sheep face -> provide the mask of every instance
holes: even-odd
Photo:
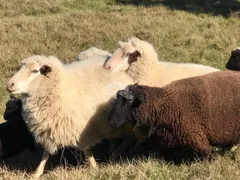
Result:
[[[231,55],[227,63],[226,64],[226,68],[230,70],[238,70],[236,71],[240,70],[240,48],[239,48],[235,49],[235,50],[231,52]]]
[[[127,118],[131,113],[133,111],[141,105],[144,101],[144,96],[143,94],[139,94],[137,95],[130,91],[125,89],[117,92],[117,99],[114,104],[110,113],[109,117],[109,121],[110,125],[114,128],[118,128],[127,122]]]
[[[49,71],[50,73],[51,69],[49,66],[45,65],[41,65],[36,61],[27,59],[27,60],[21,62],[21,67],[19,71],[8,81],[7,85],[7,89],[10,93],[15,94],[27,94],[28,92],[29,87],[30,83],[40,75],[46,75]]]
[[[127,71],[131,64],[132,63],[136,61],[137,61],[140,56],[140,52],[135,49],[130,42],[121,42],[121,41],[117,44],[119,44],[119,48],[115,51],[111,57],[107,62],[104,67],[109,70],[114,71]]]

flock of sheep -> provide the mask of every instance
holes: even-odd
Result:
[[[41,161],[33,177],[38,178],[43,174],[45,165],[50,155],[56,154],[61,149],[67,147],[75,148],[83,152],[90,166],[97,167],[92,148],[104,139],[110,139],[112,143],[109,151],[111,159],[116,159],[123,155],[133,156],[140,151],[153,149],[170,151],[174,157],[189,157],[191,153],[203,159],[210,158],[213,145],[227,151],[240,142],[240,114],[239,110],[240,102],[240,96],[238,96],[240,89],[240,63],[240,49],[235,49],[226,65],[228,69],[238,71],[221,71],[215,68],[198,64],[161,62],[153,46],[146,41],[131,37],[127,42],[119,42],[119,47],[113,54],[93,47],[80,53],[77,61],[65,65],[57,58],[53,56],[48,57],[35,55],[21,61],[21,69],[7,82],[7,89],[12,95],[21,94],[21,99],[13,98],[7,102],[4,118],[8,121],[0,125],[0,154],[2,159],[15,155],[25,149],[35,150],[35,142],[41,145],[44,150]],[[118,146],[113,145],[116,139],[121,140]],[[18,148],[13,148],[16,143]]]

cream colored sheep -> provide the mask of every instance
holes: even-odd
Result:
[[[134,82],[136,82],[143,85],[156,86],[160,87],[165,85],[175,80],[201,75],[220,70],[215,68],[203,65],[190,63],[178,63],[164,62],[158,61],[158,56],[153,46],[149,43],[145,41],[133,37],[128,40],[128,42],[119,42],[119,48],[114,52],[112,56],[105,65],[105,68],[114,71],[126,71],[128,75],[133,78]]]
[[[31,133],[35,136],[36,142],[40,143],[45,150],[43,154],[42,159],[33,177],[37,178],[43,174],[44,168],[50,154],[56,153],[59,148],[68,146],[77,148],[83,151],[87,159],[93,167],[96,167],[96,163],[90,148],[100,142],[103,138],[118,137],[119,135],[117,131],[113,131],[108,124],[107,119],[113,99],[117,91],[127,85],[133,82],[125,73],[120,72],[112,73],[106,70],[102,67],[106,59],[95,58],[71,63],[65,65],[55,57],[36,56],[32,56],[22,61],[22,67],[9,81],[7,85],[7,90],[13,94],[22,94],[23,117]]]
[[[83,60],[94,57],[99,56],[109,56],[109,58],[112,54],[109,52],[95,47],[91,47],[85,50],[80,52],[77,58],[77,60]]]

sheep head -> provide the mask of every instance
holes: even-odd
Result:
[[[114,128],[118,128],[127,122],[127,117],[130,113],[141,105],[144,101],[144,96],[142,93],[138,93],[136,92],[137,88],[136,84],[132,86],[128,86],[123,90],[118,91],[117,94],[117,98],[111,110],[109,117],[109,121],[110,125]]]
[[[119,48],[115,51],[111,57],[107,62],[104,67],[109,70],[114,71],[127,71],[131,64],[139,59],[140,56],[141,58],[142,50],[137,48],[136,47],[134,43],[133,44],[130,40],[127,42],[118,41]]]
[[[226,64],[226,68],[230,70],[235,70],[239,71],[240,69],[240,47],[236,49],[231,52],[231,55],[227,63]]]
[[[21,61],[21,67],[19,71],[8,81],[7,85],[7,89],[10,93],[15,94],[27,94],[28,92],[29,86],[33,80],[40,76],[45,76],[51,72],[52,70],[51,66],[50,66],[42,61],[40,60],[45,58],[47,57],[41,56],[32,56],[28,58]]]

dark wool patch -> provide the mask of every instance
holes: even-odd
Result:
[[[226,68],[230,70],[240,71],[238,70],[240,70],[240,49],[235,49],[237,50],[232,51],[231,55],[227,63],[226,64]]]

